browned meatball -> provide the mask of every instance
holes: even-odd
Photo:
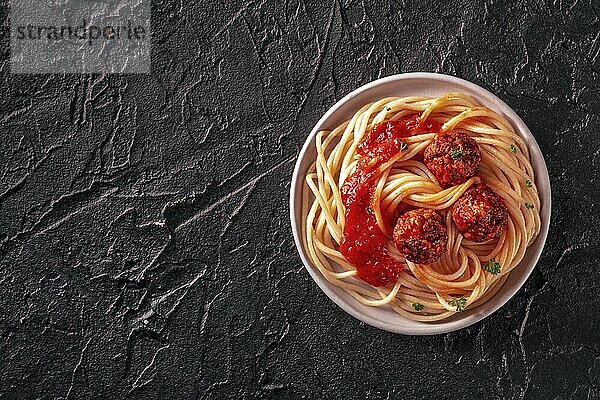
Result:
[[[443,188],[446,188],[463,183],[475,175],[478,166],[481,160],[481,156],[478,144],[464,133],[456,131],[452,131],[447,133],[439,133],[431,144],[425,149],[424,156],[424,162],[428,169],[432,172]]]
[[[459,232],[468,240],[479,243],[500,237],[507,225],[508,217],[507,208],[504,202],[493,190],[483,183],[471,186],[459,199],[453,206],[452,213],[453,220]]]
[[[393,238],[396,245],[399,251],[406,259],[415,263],[424,264],[429,264],[438,260],[442,254],[446,251],[448,238],[446,228],[440,215],[436,211],[420,208],[405,213],[399,218],[394,229]]]

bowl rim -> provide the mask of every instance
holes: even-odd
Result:
[[[355,89],[334,104],[317,122],[307,137],[298,155],[293,172],[290,190],[290,219],[295,245],[304,266],[318,286],[332,301],[346,312],[359,320],[377,328],[390,332],[408,335],[430,335],[441,334],[461,329],[479,322],[495,312],[507,303],[521,288],[530,275],[537,263],[544,249],[549,230],[551,211],[551,186],[547,166],[542,152],[535,138],[527,126],[515,111],[498,97],[486,89],[469,81],[456,77],[439,73],[423,72],[408,72],[389,76],[372,81]],[[296,222],[296,198],[298,190],[298,180],[304,181],[304,171],[301,171],[304,158],[310,147],[314,145],[314,138],[324,123],[345,104],[356,97],[373,88],[394,82],[415,79],[422,79],[442,82],[464,87],[481,95],[498,104],[505,116],[518,125],[515,129],[519,135],[526,140],[532,159],[539,157],[540,165],[535,169],[538,186],[548,190],[543,192],[543,201],[540,213],[540,232],[535,242],[541,241],[540,245],[536,248],[529,264],[515,283],[503,296],[490,307],[482,309],[483,305],[474,309],[469,318],[462,318],[445,322],[425,323],[418,327],[403,327],[387,324],[348,305],[347,301],[339,296],[330,286],[331,285],[312,264],[306,255],[301,234],[301,229]],[[486,304],[499,295],[497,292]],[[357,301],[348,295],[350,301]]]

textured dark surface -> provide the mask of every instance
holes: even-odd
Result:
[[[144,76],[18,76],[8,73],[8,38],[3,35],[0,89],[0,399],[174,398],[267,397],[282,398],[600,398],[600,310],[598,141],[600,130],[600,6],[596,0],[464,3],[407,1],[379,2],[255,2],[229,4],[158,0],[153,3],[153,74]],[[329,301],[303,269],[291,237],[287,200],[294,159],[312,126],[334,102],[353,89],[376,78],[407,71],[437,71],[465,78],[490,89],[514,108],[532,130],[546,158],[552,182],[554,208],[548,241],[540,263],[522,290],[499,312],[470,328],[437,337],[407,337],[384,332],[358,322]],[[3,33],[9,25],[3,0]]]

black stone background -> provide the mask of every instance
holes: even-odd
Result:
[[[0,100],[0,399],[204,398],[600,398],[600,269],[598,261],[598,140],[600,133],[600,5],[596,0],[503,2],[419,1],[296,1],[198,2],[157,0],[153,2],[152,75],[55,75],[19,76],[10,74],[7,4],[4,0]],[[554,205],[549,237],[539,265],[520,292],[496,314],[465,330],[433,337],[413,337],[391,334],[360,323],[328,300],[301,266],[290,231],[288,197],[294,160],[312,126],[326,110],[349,91],[377,78],[408,71],[437,71],[464,78],[491,90],[514,108],[534,133],[546,158],[552,182]]]

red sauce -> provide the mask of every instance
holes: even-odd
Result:
[[[401,139],[423,133],[438,132],[441,126],[438,122],[427,120],[423,121],[419,119],[417,114],[397,120],[381,123],[368,132],[358,145],[357,151],[359,159],[356,171],[346,179],[341,188],[342,201],[345,207],[345,222],[343,235],[340,246],[340,250],[348,262],[356,267],[360,279],[374,286],[384,286],[395,282],[404,268],[404,264],[400,263],[389,255],[387,249],[387,239],[377,224],[376,218],[372,209],[375,181],[375,173],[378,168],[400,152],[405,146]],[[384,216],[386,223],[390,216]]]

